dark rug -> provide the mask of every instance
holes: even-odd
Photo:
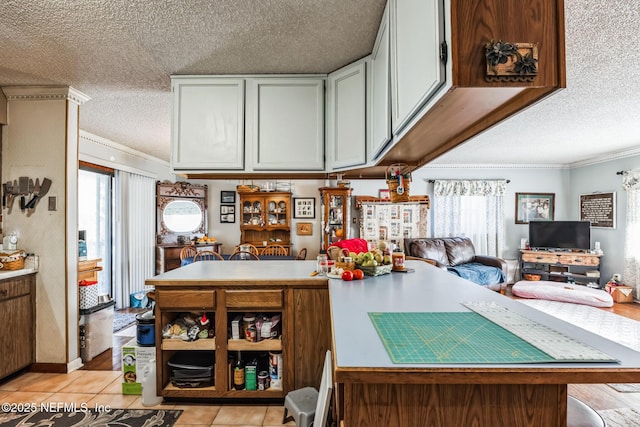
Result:
[[[42,411],[37,411],[25,413],[0,412],[0,426],[5,427],[29,426],[58,427],[104,427],[108,426],[119,427],[168,427],[173,426],[182,412],[181,410],[117,409],[113,409],[106,411],[91,410],[70,412]]]
[[[113,332],[117,332],[128,327],[136,322],[136,315],[139,313],[124,313],[116,311],[114,313]]]

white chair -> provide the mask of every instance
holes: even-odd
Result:
[[[284,411],[282,424],[285,424],[290,417],[294,419],[297,427],[325,427],[327,422],[328,414],[333,386],[331,350],[327,350],[319,391],[312,387],[307,387],[291,391],[286,395],[284,403]],[[292,415],[287,415],[289,411]]]

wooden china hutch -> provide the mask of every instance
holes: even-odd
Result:
[[[241,243],[250,243],[258,248],[262,248],[270,244],[277,244],[287,248],[289,256],[292,252],[290,225],[291,219],[291,192],[245,192],[240,194],[240,219]]]

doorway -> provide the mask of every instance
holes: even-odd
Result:
[[[112,190],[114,175],[113,169],[87,163],[80,161],[78,181],[78,229],[85,238],[86,248],[86,259],[101,259],[102,270],[98,276],[98,293],[113,296],[112,279]]]

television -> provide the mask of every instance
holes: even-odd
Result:
[[[529,244],[531,248],[538,249],[561,249],[574,250],[572,249],[586,250],[590,249],[590,221],[529,221]]]

